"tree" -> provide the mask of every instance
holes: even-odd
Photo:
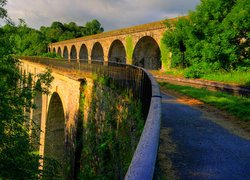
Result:
[[[7,0],[0,0],[0,19],[7,18],[7,13],[6,9],[4,9],[5,4],[6,6]]]
[[[101,26],[100,22],[97,20],[95,19],[90,22],[87,22],[85,26],[84,31],[83,30],[84,35],[91,35],[100,33],[104,31],[104,30]]]
[[[28,117],[26,116],[30,109],[34,107],[31,100],[34,96],[34,92],[32,86],[32,75],[27,73],[25,77],[20,75],[18,67],[18,61],[8,54],[13,53],[12,48],[12,44],[9,40],[11,32],[15,32],[17,28],[7,25],[4,28],[0,27],[0,67],[0,132],[0,179],[37,179],[40,170],[38,169],[39,163],[39,155],[32,153],[33,148],[30,142],[27,125]],[[3,5],[7,2],[0,0],[0,7],[1,18],[7,18],[7,12],[3,9]]]
[[[185,55],[185,61],[192,75],[198,77],[205,73],[216,70],[224,70],[229,71],[237,69],[240,67],[245,67],[249,66],[249,52],[247,47],[249,47],[249,15],[248,11],[249,7],[249,1],[245,0],[234,0],[230,1],[222,0],[202,0],[200,5],[192,12],[190,12],[188,18],[181,18],[176,22],[168,24],[170,30],[166,31],[163,39],[167,47],[171,49],[173,54],[172,67],[180,66],[181,62],[180,49],[178,45],[182,41],[186,48]]]

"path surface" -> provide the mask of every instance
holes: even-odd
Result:
[[[231,133],[227,130],[209,119],[209,117],[206,117],[202,111],[196,108],[176,102],[176,98],[163,94],[162,103],[162,133],[169,137],[167,144],[162,138],[162,134],[161,132],[160,150],[162,154],[165,150],[165,154],[170,160],[171,169],[175,171],[174,179],[199,179],[210,179],[227,180],[231,179],[240,180],[250,180],[250,140],[244,139]]]

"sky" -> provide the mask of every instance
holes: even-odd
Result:
[[[152,22],[168,18],[171,18],[188,14],[189,10],[194,10],[196,6],[200,3],[200,0],[8,0],[6,7],[9,17],[17,24],[19,18],[24,19],[28,26],[38,29],[42,26],[50,26],[53,21],[59,21],[63,23],[75,22],[79,25],[84,26],[86,22],[96,19],[100,22],[105,31],[107,31]]]

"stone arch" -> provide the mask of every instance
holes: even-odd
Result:
[[[56,53],[56,48],[54,46],[53,51],[53,53]]]
[[[108,57],[108,61],[110,61],[122,63],[126,63],[126,53],[125,48],[123,44],[120,40],[116,39],[118,40],[114,40],[111,45],[109,51]]]
[[[80,60],[88,60],[88,52],[87,48],[85,44],[82,44],[80,48],[79,55]]]
[[[64,46],[63,54],[63,58],[66,59],[68,59],[68,50],[67,46]]]
[[[45,172],[44,176],[47,178],[48,176],[46,173],[50,168],[48,159],[52,159],[57,161],[62,167],[59,171],[60,171],[58,175],[65,177],[65,174],[63,174],[65,166],[66,161],[65,142],[65,117],[63,105],[62,101],[58,93],[54,92],[51,97],[49,104],[48,113],[46,123],[45,137],[44,154],[44,172]]]
[[[73,58],[74,60],[77,59],[77,51],[75,45],[72,45],[70,52],[70,57],[71,61]]]
[[[149,36],[144,36],[138,41],[135,47],[133,54],[133,65],[135,65],[148,69],[157,70],[161,68],[161,54],[159,46],[154,38],[153,38]]]
[[[59,55],[61,57],[62,56],[61,47],[58,47],[57,55]]]
[[[91,56],[91,60],[97,60],[104,61],[104,53],[102,45],[98,42],[96,42],[93,47],[92,49]]]

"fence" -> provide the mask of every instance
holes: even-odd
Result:
[[[19,56],[18,59],[25,60],[45,65],[52,68],[59,69],[69,69],[74,71],[83,72],[95,73],[101,76],[107,76],[117,87],[132,90],[134,98],[140,100],[142,108],[145,124],[139,143],[135,152],[131,163],[126,175],[125,179],[152,179],[154,172],[154,167],[156,159],[157,154],[159,137],[160,129],[161,107],[161,96],[157,82],[154,79],[151,74],[150,74],[144,69],[136,66],[113,62],[108,62],[93,60],[90,61],[81,59],[80,61],[74,60],[69,61],[49,58]]]

